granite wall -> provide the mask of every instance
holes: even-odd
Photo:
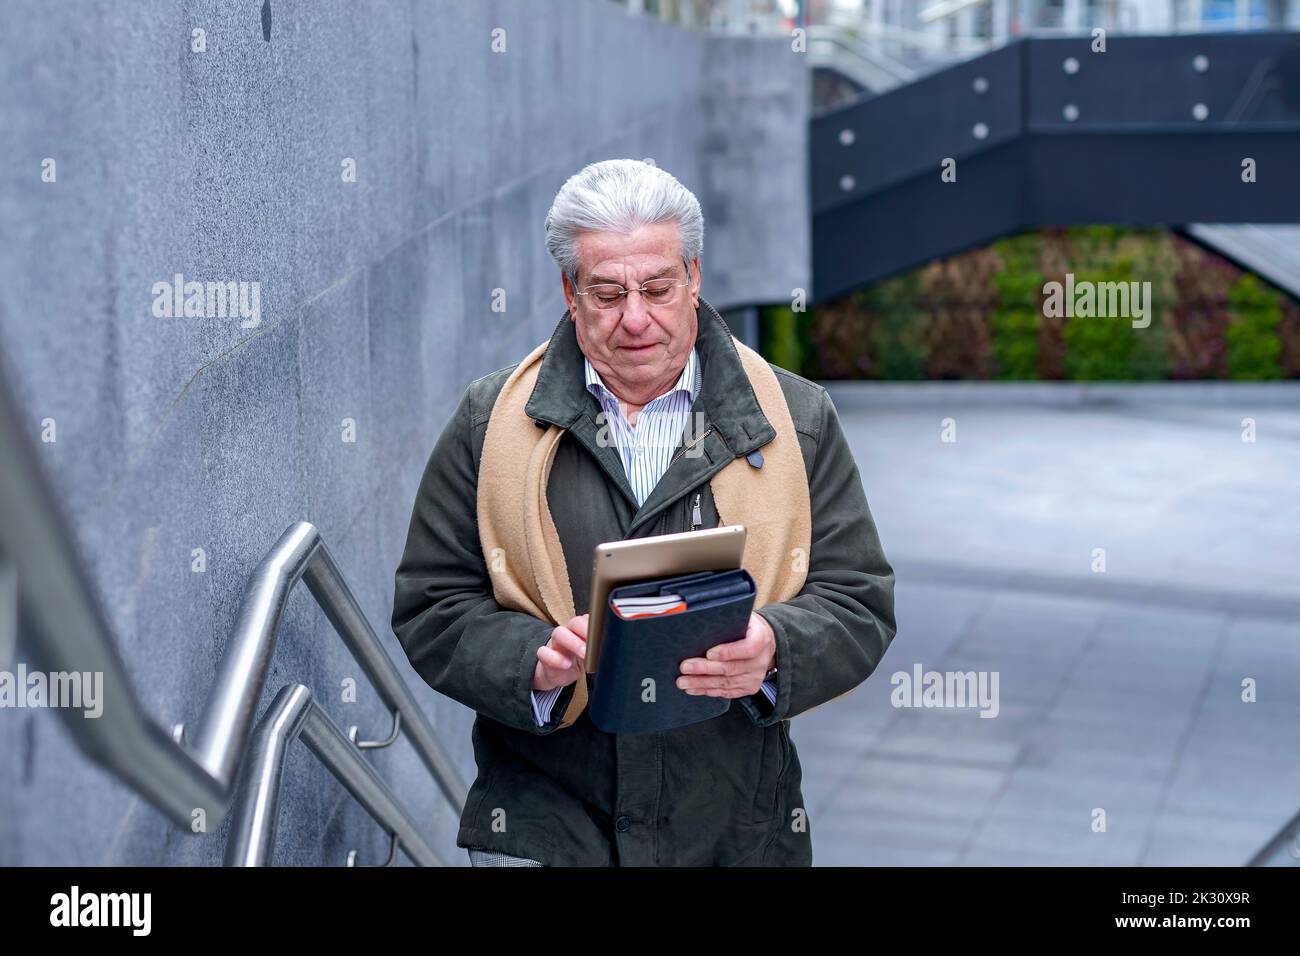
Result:
[[[459,2],[232,0],[228,2],[8,0],[0,49],[0,363],[18,394],[37,448],[146,708],[164,726],[198,719],[251,569],[290,523],[305,518],[320,527],[363,605],[469,782],[474,776],[467,708],[431,692],[411,670],[388,627],[392,581],[420,472],[439,430],[468,380],[516,360],[551,331],[564,310],[558,274],[543,245],[542,219],[562,181],[589,161],[618,156],[651,157],[699,195],[706,215],[704,296],[721,308],[782,300],[809,283],[805,65],[784,40],[687,33],[602,0]],[[0,864],[212,864],[220,861],[227,829],[199,838],[182,832],[80,753],[50,711],[0,710]],[[340,725],[385,737],[390,718],[303,587],[291,599],[263,707],[284,683],[306,683]],[[301,745],[291,755],[276,863],[340,865],[353,847],[371,864],[386,857],[387,838]],[[453,863],[455,818],[405,740],[370,757]],[[246,283],[243,313],[176,316],[161,289],[179,274],[186,281]],[[362,699],[343,704],[340,684],[356,676]],[[494,290],[505,290],[506,311],[492,311]]]

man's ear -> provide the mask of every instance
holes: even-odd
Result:
[[[576,321],[573,314],[575,302],[575,290],[571,284],[567,274],[561,269],[562,289],[571,321]]]

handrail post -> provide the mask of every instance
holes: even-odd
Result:
[[[272,862],[285,763],[290,746],[299,736],[334,776],[418,865],[444,866],[442,859],[425,841],[415,823],[379,775],[301,684],[291,684],[281,689],[254,732],[235,809],[225,856],[226,866],[264,866]]]
[[[263,866],[269,863],[273,855],[285,763],[290,746],[299,734],[311,702],[311,691],[299,684],[285,686],[276,696],[253,735],[243,772],[243,781],[232,813],[231,828],[225,851],[225,866]]]
[[[320,541],[317,530],[308,522],[298,522],[290,527],[256,568],[246,590],[239,617],[225,649],[218,675],[194,740],[193,752],[201,765],[227,788],[231,786],[253,725],[274,652],[280,621],[289,596]]]

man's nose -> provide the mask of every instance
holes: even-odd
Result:
[[[638,292],[633,291],[624,296],[624,305],[621,323],[625,331],[633,335],[639,335],[650,324],[650,314],[645,305],[642,295]]]

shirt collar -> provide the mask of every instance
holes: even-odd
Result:
[[[669,391],[650,400],[654,401],[678,391],[688,392],[693,402],[698,396],[700,388],[699,364],[696,348],[692,346],[688,358],[676,383]],[[605,395],[613,396],[604,383],[596,369],[584,355],[585,382],[588,390],[599,400]]]
[[[695,342],[700,388],[698,403],[703,403],[708,425],[725,445],[729,455],[743,456],[765,445],[775,437],[775,429],[762,411],[749,381],[731,331],[717,310],[701,295],[697,309],[697,337]],[[540,425],[552,424],[564,429],[579,427],[589,407],[589,393],[582,387],[584,356],[577,341],[574,322],[567,308],[553,330],[537,373],[536,383],[525,407],[525,414]]]

